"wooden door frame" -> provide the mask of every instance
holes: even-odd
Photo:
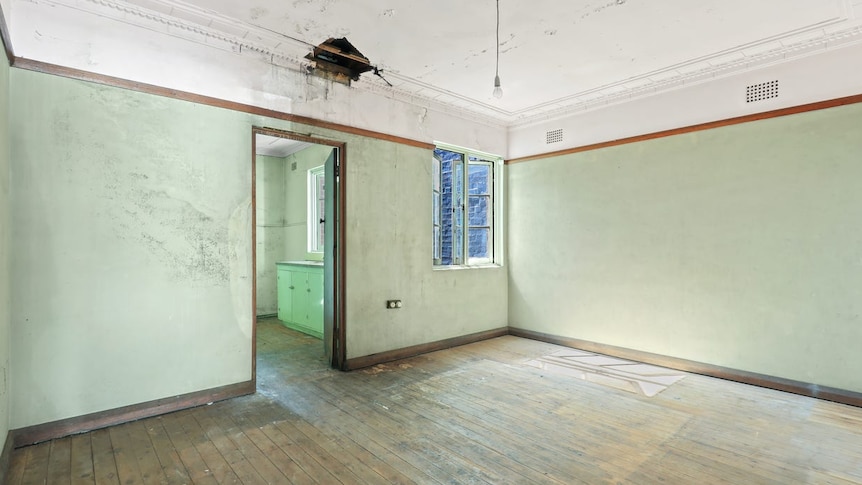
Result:
[[[343,369],[346,360],[345,323],[345,243],[346,186],[345,181],[346,143],[277,129],[253,126],[251,136],[251,227],[252,237],[251,242],[252,284],[252,380],[256,389],[257,383],[256,362],[257,350],[256,333],[257,327],[257,276],[256,245],[257,237],[256,214],[256,135],[260,134],[332,147],[336,149],[336,165],[338,169],[338,217],[336,224],[335,244],[337,252],[334,287],[334,314],[332,347],[329,351],[331,356],[330,365],[337,369]]]

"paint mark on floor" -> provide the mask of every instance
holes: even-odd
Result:
[[[682,372],[669,369],[588,352],[574,349],[566,349],[527,362],[524,364],[558,374],[567,375],[584,380],[648,397],[652,397],[684,378],[686,374]]]

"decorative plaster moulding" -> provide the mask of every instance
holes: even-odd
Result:
[[[386,76],[392,87],[375,77],[365,76],[351,87],[492,126],[511,127],[524,127],[662,92],[668,91],[838,48],[862,41],[862,24],[853,13],[854,6],[847,0],[838,0],[842,12],[839,16],[778,35],[684,62],[517,111],[509,111],[428,84],[399,73],[397,69],[385,66]],[[116,0],[20,0],[40,4],[73,8],[121,22],[239,54],[255,55],[261,61],[302,72],[309,62],[303,57],[313,49],[313,44],[175,0],[137,0],[133,3]]]
[[[314,49],[312,44],[234,19],[215,12],[171,0],[135,0],[135,4],[116,0],[19,0],[40,5],[66,7],[163,34],[241,55],[255,56],[260,61],[303,73],[310,62],[304,57]],[[366,75],[352,85],[351,89],[358,89],[421,107],[456,116],[464,119],[502,128],[507,127],[506,112],[490,106],[488,110],[477,109],[473,100],[411,79],[387,69],[386,77],[394,86],[389,86],[377,78]]]

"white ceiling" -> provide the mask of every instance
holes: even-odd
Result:
[[[256,134],[256,140],[255,147],[257,155],[283,158],[312,146],[312,144],[296,140],[260,134]]]
[[[391,0],[294,0],[276,3],[269,0],[15,0],[12,14],[13,38],[35,39],[44,46],[54,38],[59,50],[72,34],[84,39],[102,24],[116,36],[116,22],[128,24],[122,31],[132,42],[144,26],[148,35],[159,32],[176,44],[226,42],[238,50],[251,49],[260,52],[263,58],[300,68],[310,47],[332,37],[346,36],[373,64],[381,67],[394,90],[367,72],[353,88],[404,94],[495,119],[504,124],[524,123],[606,103],[653,93],[862,40],[858,14],[862,14],[862,0],[531,0],[500,0],[500,74],[505,95],[500,100],[492,98],[495,52],[495,4],[494,0],[415,2]],[[18,3],[45,8],[67,7],[92,13],[97,20],[73,34],[74,26],[65,25],[61,34],[52,35],[49,24],[22,21],[16,16]],[[93,62],[83,51],[77,67],[86,69]],[[38,8],[20,9],[33,16]]]

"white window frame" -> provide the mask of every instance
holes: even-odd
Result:
[[[461,206],[463,223],[462,232],[462,253],[457,260],[461,262],[450,264],[442,264],[438,254],[434,254],[434,246],[440,248],[442,244],[442,232],[437,236],[433,235],[435,226],[432,199],[432,259],[434,269],[450,269],[476,267],[501,266],[503,259],[502,237],[503,231],[502,207],[503,197],[503,160],[500,156],[438,142],[434,147],[461,154],[464,161],[459,168],[463,171],[463,188],[462,199],[466,202]],[[487,258],[469,258],[469,219],[468,215],[469,197],[469,165],[488,165],[491,169],[490,208],[491,206],[489,243],[491,256]],[[438,186],[442,195],[442,184],[435,184],[434,177],[441,177],[440,171],[434,169],[440,162],[432,155],[432,198]],[[442,214],[436,214],[437,219],[442,225]],[[435,246],[433,242],[434,238],[438,238]],[[471,162],[471,157],[479,160]],[[441,213],[443,208],[441,203]]]
[[[494,260],[495,219],[496,209],[494,205],[495,198],[494,189],[496,179],[494,170],[495,160],[484,160],[488,157],[478,157],[480,160],[470,162],[469,157],[464,167],[464,193],[463,195],[465,202],[463,209],[464,213],[463,219],[464,223],[464,245],[463,243],[464,256],[462,260],[466,260],[468,265],[481,265],[492,264]],[[491,213],[489,216],[489,226],[471,226],[469,214],[470,198],[477,196],[469,194],[469,169],[471,165],[474,166],[487,166],[490,174],[490,187],[488,196],[489,200],[489,206]],[[469,241],[470,227],[487,227],[489,230],[488,241],[490,257],[483,258],[469,257]]]
[[[325,184],[325,165],[308,169],[307,181],[308,179],[307,202],[307,242],[308,253],[314,255],[323,253],[325,241],[320,236],[320,220],[325,217],[325,213],[320,213],[319,209],[320,205],[319,202],[324,199],[318,190],[319,184],[319,180],[323,179]]]
[[[442,256],[441,238],[442,224],[442,200],[441,161],[432,155],[432,237],[434,242],[432,246],[432,258],[435,265],[440,265],[440,261]],[[435,212],[434,200],[438,201]]]

